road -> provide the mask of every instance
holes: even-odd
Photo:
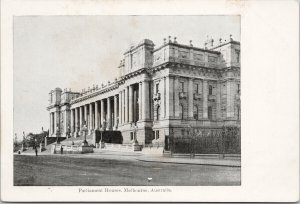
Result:
[[[41,155],[37,157],[26,155],[14,155],[14,185],[19,186],[145,186],[149,185],[160,186],[193,186],[240,185],[240,167],[225,167],[217,166],[195,165],[147,162],[137,161],[133,159],[127,160],[122,159],[118,160],[98,157],[87,157],[87,158],[72,156],[48,155]],[[149,183],[148,178],[153,178]]]

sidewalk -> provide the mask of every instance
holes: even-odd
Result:
[[[137,160],[147,162],[154,162],[165,163],[184,164],[201,165],[218,166],[237,167],[241,167],[241,161],[236,159],[232,160],[233,159],[228,159],[202,158],[191,158],[187,156],[186,158],[162,157],[164,156],[152,156],[148,155],[150,156],[142,156],[135,159]]]
[[[171,163],[176,164],[202,165],[217,166],[237,167],[241,167],[241,159],[231,159],[203,158],[199,157],[193,158],[188,157],[190,156],[183,157],[177,158],[179,157],[163,157],[163,155],[145,155],[140,152],[125,152],[106,150],[99,150],[93,153],[83,154],[51,154],[50,152],[46,152],[38,153],[38,155],[68,156],[70,157],[87,158],[85,157],[100,159],[126,160],[133,160],[147,162]],[[23,152],[21,155],[30,155],[35,156],[35,153],[28,152],[28,153]]]

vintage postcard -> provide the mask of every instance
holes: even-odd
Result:
[[[77,2],[66,1],[56,2],[5,1],[2,16],[2,54],[1,129],[1,186],[1,197],[3,201],[147,201],[187,202],[192,201],[295,201],[299,199],[299,155],[297,115],[298,94],[287,100],[284,96],[297,91],[298,77],[298,46],[289,47],[289,56],[279,54],[292,42],[298,43],[298,9],[291,9],[298,4],[292,1],[273,3],[274,9],[281,8],[289,21],[289,26],[279,23],[277,27],[269,23],[272,15],[261,11],[267,3],[252,1],[181,2],[177,1],[149,2],[126,1],[122,2],[96,1]],[[273,41],[278,41],[279,52],[275,52]],[[288,67],[280,67],[287,59]],[[285,68],[285,77],[280,76]],[[278,119],[285,115],[284,122]],[[250,12],[258,12],[256,17]],[[284,36],[288,32],[291,37]],[[261,32],[261,37],[255,37]]]

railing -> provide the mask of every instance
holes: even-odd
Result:
[[[54,144],[53,146],[52,144],[51,153],[54,154],[75,154],[88,153],[92,153],[93,151],[93,147],[91,146],[86,146],[72,145],[68,145]]]
[[[177,137],[171,136],[169,142],[170,149],[172,153],[177,153],[200,154],[241,154],[241,141],[240,128],[236,127],[225,127],[217,131],[209,131],[201,136]]]

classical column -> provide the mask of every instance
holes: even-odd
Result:
[[[51,112],[49,113],[50,117],[50,124],[49,133],[49,137],[51,135],[53,131],[52,129],[53,125],[52,127],[53,124],[52,119],[52,113]]]
[[[54,116],[55,120],[55,134],[58,134],[60,129],[60,125],[58,124],[60,124],[59,117],[60,119],[59,115],[59,111],[57,109],[55,112],[55,118]]]
[[[53,130],[53,134],[57,135],[56,134],[57,126],[56,111],[56,109],[54,113],[53,111],[54,118],[53,116],[53,124],[54,122]]]
[[[179,80],[178,76],[175,76],[174,81],[174,88],[173,86],[174,94],[174,115],[177,119],[178,118],[180,117],[179,102]]]
[[[193,87],[193,79],[191,78],[189,78],[188,83],[188,117],[189,119],[193,119],[193,92],[194,94]]]
[[[88,110],[88,104],[87,104],[85,105],[84,106],[84,118],[83,125],[87,125],[85,126],[88,127],[88,113],[87,108]]]
[[[125,97],[125,109],[124,107],[125,114],[125,118],[124,122],[127,123],[128,121],[128,87],[125,87],[125,93],[124,91]]]
[[[78,123],[79,125],[78,120],[78,108],[76,108],[74,109],[75,113],[75,125],[74,123],[75,127],[74,136],[75,138],[78,134],[78,128],[79,130]]]
[[[97,100],[94,104],[95,106],[95,130],[98,130],[99,128],[99,119],[98,121],[99,117],[98,106]]]
[[[175,115],[173,115],[174,111],[174,102],[173,100],[174,90],[173,77],[169,76],[166,79],[166,91],[167,89],[166,96],[166,118],[171,118]]]
[[[142,82],[140,82],[139,85],[139,95],[138,99],[139,109],[139,120],[143,119],[142,118],[142,106],[143,108],[142,103]]]
[[[83,117],[83,106],[80,106],[79,109],[79,129],[81,132],[82,129],[83,119],[82,115]]]
[[[143,85],[143,98],[142,103],[143,101],[142,117],[143,120],[149,120],[150,118],[150,112],[149,95],[149,83],[148,81],[144,81],[142,87]]]
[[[117,122],[117,112],[118,106],[117,102],[118,98],[116,94],[114,97],[114,129],[116,130],[118,125]]]
[[[89,124],[88,122],[89,126],[88,128],[90,133],[92,132],[93,128],[93,112],[92,103],[90,103],[89,106]]]
[[[68,126],[67,128],[68,125],[67,110],[68,109],[64,110],[63,115],[64,115],[63,118],[63,123],[64,123],[63,127],[64,131],[63,129],[64,132],[64,135],[68,136],[67,135]]]
[[[109,96],[107,99],[107,124],[108,130],[110,130],[112,125],[111,120],[111,100]]]
[[[133,121],[133,87],[131,84],[129,87],[129,100],[128,98],[129,102],[129,123],[132,123]]]
[[[119,105],[118,103],[119,107],[119,127],[122,123],[122,92],[119,92]]]
[[[105,120],[104,107],[104,99],[102,99],[101,102],[101,127],[103,130],[103,124]]]
[[[218,81],[217,83],[216,96],[216,117],[217,119],[221,119],[221,85]]]
[[[74,120],[73,109],[70,109],[70,135],[72,135],[74,131],[73,128],[74,130]]]
[[[207,119],[208,117],[208,84],[207,80],[203,80],[203,92],[202,90],[203,96],[203,119]]]

